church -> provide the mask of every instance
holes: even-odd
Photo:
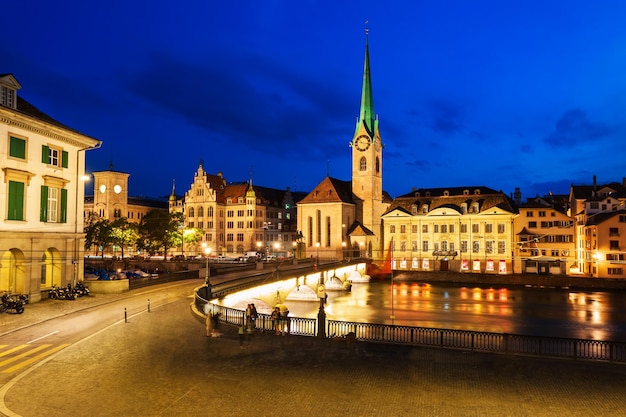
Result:
[[[366,29],[365,54],[360,112],[350,145],[352,156],[352,181],[345,181],[330,177],[325,178],[303,199],[297,203],[298,230],[302,233],[307,255],[325,259],[340,259],[356,257],[366,257],[378,261],[384,259],[382,217],[392,201],[392,197],[383,191],[382,153],[383,149],[378,118],[374,110],[374,105],[369,57],[368,34]]]

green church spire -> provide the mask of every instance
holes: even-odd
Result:
[[[365,30],[366,37],[365,56],[363,77],[362,93],[359,120],[358,118],[355,135],[356,133],[357,135],[361,125],[363,125],[372,139],[378,128],[378,122],[374,110],[374,106],[369,58],[368,31],[367,26]]]

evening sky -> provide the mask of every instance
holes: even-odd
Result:
[[[579,0],[473,1],[233,1],[185,0],[176,2],[115,0],[106,2],[23,0],[2,5],[0,73],[12,73],[22,85],[21,96],[65,125],[104,142],[101,149],[87,152],[87,170],[91,172],[110,168],[130,173],[130,195],[168,196],[174,179],[178,195],[188,190],[201,159],[208,173],[222,172],[228,181],[247,181],[274,188],[309,191],[327,175],[349,181],[351,165],[349,145],[359,111],[365,44],[366,25],[368,29],[375,111],[379,116],[384,149],[384,189],[394,196],[407,193],[413,188],[485,186],[510,194],[519,186],[525,197],[554,193],[568,193],[570,184],[590,184],[595,174],[600,182],[621,181],[625,175],[626,43],[626,2],[607,0],[592,2]]]

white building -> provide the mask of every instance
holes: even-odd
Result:
[[[21,86],[12,74],[0,74],[0,161],[2,178],[0,185],[0,293],[6,291],[29,294],[32,301],[40,301],[42,292],[55,285],[60,286],[83,279],[84,236],[83,231],[83,220],[85,151],[100,147],[101,142],[67,127],[40,111],[17,94]]]

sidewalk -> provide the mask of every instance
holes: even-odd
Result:
[[[174,393],[182,384],[191,394],[167,410],[171,416],[220,415],[284,416],[481,416],[626,416],[626,366],[611,364],[510,356],[463,351],[366,343],[341,339],[323,339],[258,332],[246,337],[243,347],[239,347],[237,328],[220,323],[221,337],[205,337],[203,330],[203,317],[195,312],[196,324],[182,327],[179,319],[168,321],[175,315],[165,310],[156,310],[161,316],[140,316],[133,325],[115,327],[105,340],[122,352],[130,352],[144,334],[155,334],[155,344],[184,340],[177,357],[151,358],[162,364],[172,364],[159,382]],[[71,301],[46,300],[27,306],[25,314],[0,314],[0,332],[5,334],[13,329],[132,296],[132,291],[124,294],[96,295]],[[152,390],[155,396],[150,403],[159,401],[160,391],[135,385],[135,393],[150,397]],[[184,365],[185,358],[197,357],[198,352],[207,359],[190,367]],[[155,363],[135,362],[136,367],[146,366],[146,375],[154,375]],[[114,396],[113,402],[137,402],[136,396]],[[119,357],[112,357],[109,366],[124,366]],[[182,321],[194,322],[193,318],[182,314]],[[209,408],[199,398],[210,401]],[[180,303],[175,310],[181,312]],[[184,333],[178,338],[177,331]]]

